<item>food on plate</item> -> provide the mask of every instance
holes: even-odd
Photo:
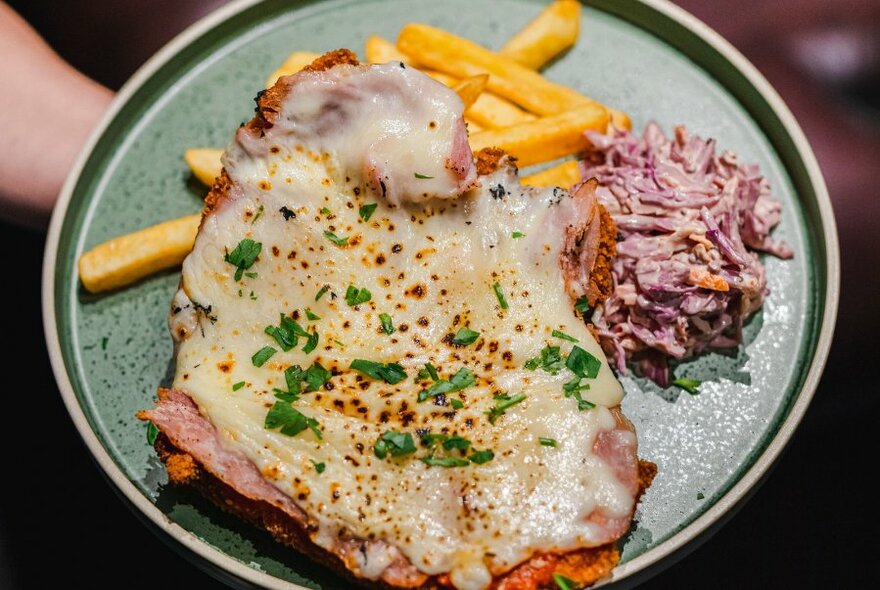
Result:
[[[536,119],[535,116],[523,110],[514,104],[502,98],[491,92],[484,92],[466,112],[466,118],[471,130],[475,130],[471,127],[475,124],[485,129],[501,129]],[[438,79],[442,74],[437,72],[429,74]]]
[[[656,124],[651,123],[640,137],[619,129],[609,136],[588,133],[592,146],[583,165],[583,177],[598,179],[597,197],[613,218],[621,235],[613,268],[615,289],[609,298],[591,314],[609,358],[614,358],[618,371],[625,374],[627,360],[636,362],[641,372],[664,387],[670,384],[669,359],[687,359],[709,349],[731,348],[741,344],[743,322],[761,306],[767,293],[765,270],[758,256],[759,251],[789,259],[793,254],[787,244],[774,242],[768,234],[780,222],[781,204],[771,198],[769,184],[755,165],[741,164],[732,151],[718,152],[714,140],[689,135],[683,126],[676,127],[673,138],[667,138]]]
[[[526,185],[544,187],[552,187],[556,186],[566,188],[572,187],[583,180],[578,161],[573,160],[569,160],[522,178],[521,182]]]
[[[556,0],[550,4],[534,19],[505,43],[498,52],[501,56],[511,59],[528,68],[536,70],[540,69],[574,45],[579,35],[581,10],[581,3],[576,0]]]
[[[185,257],[191,250],[200,220],[200,215],[193,215],[158,224],[133,233],[121,236],[99,245],[88,251],[79,258],[78,265],[79,275],[84,287],[91,293],[95,293],[112,290],[139,280],[154,273],[179,266]]]
[[[194,176],[204,185],[211,186],[220,173],[222,167],[221,163],[222,149],[212,148],[192,148],[185,151],[184,159]],[[449,84],[461,97],[466,107],[473,104],[480,96],[486,85],[487,77],[483,75],[468,78]],[[313,55],[306,52],[296,52],[297,59],[301,59],[303,55]],[[289,73],[298,72],[301,68]]]
[[[597,104],[588,104],[556,115],[544,117],[503,129],[495,130],[485,130],[470,136],[470,144],[474,151],[490,147],[498,147],[516,158],[521,165],[528,166],[554,160],[575,153],[580,153],[589,145],[585,134],[587,130],[604,131],[609,124],[609,115],[607,109]]]
[[[185,151],[184,156],[184,160],[197,180],[207,186],[211,186],[215,180],[220,174],[222,167],[221,163],[222,149],[210,148],[190,148]]]
[[[459,77],[489,74],[488,89],[535,114],[543,116],[554,115],[586,105],[598,105],[599,103],[570,88],[553,82],[512,60],[501,56],[473,42],[437,28],[422,24],[410,23],[402,28],[397,41],[398,50],[409,56],[418,67],[427,67]],[[610,108],[613,126],[629,129],[630,125],[629,116]]]
[[[266,83],[266,88],[271,88],[277,81],[280,77],[294,74],[310,64],[319,57],[319,54],[306,51],[296,51],[291,53],[284,63],[267,78]]]
[[[465,110],[465,119],[469,125],[469,130],[474,131],[474,124],[482,128],[496,129],[509,126],[534,119],[536,117],[524,111],[512,103],[490,92],[485,92],[480,95],[475,103]],[[400,52],[394,44],[376,35],[371,35],[365,43],[365,54],[369,63],[387,63],[393,61],[398,61],[412,66],[411,60],[404,54]],[[431,70],[423,70],[426,74],[452,88],[457,82],[456,78],[443,73]]]
[[[365,41],[365,57],[368,62],[374,64],[382,64],[396,61],[411,65],[408,57],[397,49],[395,44],[377,35],[369,35]]]
[[[176,374],[171,388],[160,390],[156,408],[140,413],[160,430],[155,446],[173,482],[194,485],[214,501],[316,559],[375,587],[535,590],[569,579],[575,588],[607,576],[619,558],[616,542],[629,529],[637,499],[656,469],[638,458],[635,431],[618,406],[623,392],[589,329],[575,310],[576,301],[602,298],[615,232],[596,198],[596,182],[586,182],[573,192],[522,186],[511,158],[499,150],[483,150],[475,159],[468,145],[461,98],[416,69],[395,63],[362,67],[351,53],[340,49],[258,96],[257,116],[239,130],[223,157],[223,171],[208,197],[205,215],[171,306],[170,328],[175,342]]]
[[[541,163],[580,152],[586,143],[581,130],[596,129],[601,118],[599,105],[591,103],[557,115],[539,118],[485,89],[488,84],[487,73],[459,79],[435,70],[426,70],[428,75],[458,91],[466,107],[465,117],[472,140],[479,149],[486,146],[501,147],[520,159],[520,164]],[[100,287],[104,289],[118,288],[152,273],[176,265],[185,255],[185,245],[174,241],[176,255],[169,259],[167,245],[161,242],[147,242],[139,240],[139,255],[116,262],[127,271],[115,272],[107,259],[98,270],[104,269],[115,276],[111,287]],[[195,178],[210,187],[221,173],[222,149],[202,147],[185,150],[184,159]],[[377,36],[369,36],[366,41],[366,54],[372,63],[394,61],[409,65],[413,62],[391,43]],[[547,171],[523,179],[524,183],[539,186],[572,186],[570,165],[564,163]],[[296,51],[269,77],[270,87],[279,77],[293,74],[310,65],[319,55],[308,51]],[[119,250],[116,243],[131,243],[135,236],[126,242],[120,238],[95,249],[104,256],[126,256],[126,249]],[[169,221],[172,228],[194,227],[191,218]],[[98,284],[93,276],[84,276],[83,280],[92,285]],[[86,260],[84,268],[88,270],[92,261]]]
[[[465,110],[474,104],[485,88],[487,83],[488,75],[479,75],[463,79],[451,88],[458,94],[462,101]]]

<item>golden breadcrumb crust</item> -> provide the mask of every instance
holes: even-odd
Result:
[[[400,589],[385,582],[357,578],[349,572],[339,557],[320,548],[310,540],[308,531],[282,510],[267,502],[247,498],[203,468],[192,456],[174,446],[164,434],[160,433],[154,444],[158,457],[165,464],[171,484],[191,486],[220,508],[268,532],[278,541],[295,549],[313,560],[326,566],[364,588],[394,590]],[[615,542],[597,547],[582,549],[560,554],[552,553],[538,554],[493,581],[492,590],[558,590],[551,576],[558,573],[585,586],[590,585],[607,576],[619,561],[620,554]],[[656,475],[657,466],[647,461],[639,461],[639,492],[636,503]],[[430,578],[415,590],[448,590],[452,588],[447,576],[441,575]]]
[[[616,248],[617,238],[617,228],[611,216],[603,206],[599,203],[600,225],[600,234],[597,255],[593,267],[590,272],[590,288],[588,292],[591,296],[588,302],[592,307],[606,300],[613,293],[612,264],[617,252]]]

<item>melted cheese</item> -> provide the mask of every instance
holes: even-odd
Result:
[[[596,342],[572,310],[558,261],[567,221],[575,214],[569,193],[523,188],[506,168],[481,179],[482,186],[454,200],[450,198],[454,177],[441,155],[451,153],[449,126],[462,115],[457,97],[413,70],[381,65],[361,81],[350,75],[347,84],[308,83],[284,106],[288,116],[265,136],[263,148],[240,137],[229,149],[225,166],[239,187],[203,224],[192,253],[186,260],[172,324],[180,339],[174,385],[191,396],[228,444],[248,456],[273,484],[296,501],[316,524],[315,542],[330,549],[341,532],[394,545],[421,571],[430,574],[448,573],[459,590],[485,589],[493,574],[503,572],[539,551],[596,545],[600,536],[587,517],[598,510],[609,517],[628,516],[634,500],[592,448],[598,434],[616,427],[609,408],[618,404],[623,394]],[[455,468],[428,467],[416,458],[427,453],[377,460],[372,446],[387,429],[453,434],[468,438],[476,449],[492,449],[496,458],[486,464]],[[335,372],[328,388],[303,395],[294,407],[321,423],[323,441],[307,430],[293,437],[263,428],[275,387],[285,389],[283,370],[295,363],[305,368],[317,361]],[[549,343],[570,351],[572,344],[550,336],[555,328],[578,339],[579,345],[604,361],[585,398],[600,405],[584,412],[561,389],[572,376],[567,369],[557,375],[522,368]],[[259,369],[250,357],[265,345],[279,347],[263,330],[294,310],[301,324],[316,328],[321,338],[315,352],[280,351]],[[414,381],[417,373],[429,361],[448,379],[463,366],[473,370],[478,383],[444,399],[417,403],[418,392],[430,383]],[[369,379],[348,368],[353,359],[401,363],[409,378],[395,385]],[[263,243],[259,258],[239,282],[223,256],[246,237]],[[342,97],[347,88],[345,133],[313,123],[327,108],[326,96]],[[491,425],[486,415],[499,392],[528,396]],[[395,194],[393,201],[369,188],[376,161],[387,171]],[[360,574],[375,579],[387,565],[387,557],[365,555]],[[349,284],[372,292],[371,301],[350,308],[343,299]],[[474,345],[451,346],[449,336],[465,326],[481,333]],[[392,79],[387,101],[368,97],[382,87],[374,78]],[[379,313],[389,313],[397,330],[390,336],[382,332]],[[360,205],[379,204],[368,223],[358,217]],[[510,308],[502,310],[492,286],[499,282]],[[339,247],[324,236],[325,230],[350,239]],[[416,87],[421,89],[422,100],[398,99]],[[540,446],[539,437],[556,438],[557,448]],[[303,314],[306,307],[322,319],[309,323]],[[317,302],[314,296],[327,284],[331,290]],[[464,407],[454,411],[448,398],[460,399]],[[327,469],[319,475],[312,462],[324,463]],[[513,230],[527,234],[513,240]],[[435,179],[416,179],[416,172]],[[297,217],[281,214],[282,206]]]

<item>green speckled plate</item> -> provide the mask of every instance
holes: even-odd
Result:
[[[103,297],[89,296],[77,282],[76,260],[83,251],[111,237],[199,210],[204,190],[189,180],[181,155],[188,146],[225,146],[239,123],[252,117],[254,97],[266,76],[293,50],[323,51],[344,46],[360,51],[368,33],[394,38],[403,23],[422,20],[496,47],[538,12],[542,3],[528,0],[333,0],[329,1],[245,0],[227,6],[182,34],[140,70],[124,88],[68,180],[53,219],[45,258],[44,305],[46,336],[60,390],[78,429],[109,478],[160,534],[172,537],[200,564],[234,585],[341,590],[349,585],[190,493],[165,486],[165,473],[148,444],[135,412],[151,405],[157,385],[169,381],[172,349],[165,318],[179,276],[172,271]],[[677,122],[760,165],[785,209],[777,234],[797,252],[793,261],[766,260],[771,294],[762,312],[746,327],[746,343],[735,356],[708,355],[680,367],[677,374],[705,381],[696,397],[661,390],[642,380],[625,378],[625,411],[638,428],[642,456],[658,463],[661,472],[643,500],[611,583],[632,584],[678,556],[714,529],[747,496],[779,454],[806,409],[826,359],[837,305],[838,249],[831,205],[813,154],[788,110],[763,78],[734,49],[691,16],[660,0],[601,0],[584,7],[581,43],[548,70],[547,75],[630,113],[637,129],[653,118],[668,131]]]

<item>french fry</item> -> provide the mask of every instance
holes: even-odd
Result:
[[[521,183],[528,186],[545,187],[561,187],[567,189],[582,180],[579,164],[576,160],[570,160],[534,174],[527,176],[521,178]]]
[[[201,218],[201,214],[197,214],[161,223],[130,234],[118,237],[97,246],[81,256],[78,265],[80,278],[85,288],[93,294],[122,287],[154,273],[180,265],[192,248]]]
[[[471,41],[427,25],[410,23],[404,26],[399,35],[397,47],[414,61],[417,66],[429,67],[459,78],[488,73],[490,77],[487,86],[494,93],[513,102],[534,113],[544,116],[559,114],[585,105],[601,105],[597,102],[565,86],[549,81],[536,72],[508,58],[502,57]],[[613,125],[630,128],[629,118],[623,113],[611,110]]]
[[[406,55],[400,52],[394,44],[387,40],[376,35],[369,35],[365,42],[365,56],[368,62],[372,64],[380,64],[397,61],[410,65],[411,61]]]
[[[478,97],[476,101],[466,113],[466,117],[484,127],[494,129],[507,127],[536,119],[534,115],[526,112],[514,104],[486,90]]]
[[[452,88],[459,96],[464,104],[466,110],[472,106],[482,93],[486,86],[488,75],[482,75],[464,79]]]
[[[507,127],[530,120],[535,120],[534,116],[524,111],[512,103],[491,93],[483,92],[466,112],[466,118],[469,123],[476,123],[479,127],[492,129]],[[368,37],[365,46],[365,54],[369,63],[385,63],[391,61],[401,61],[407,65],[412,63],[409,57],[399,51],[395,45],[383,38],[373,35]],[[450,87],[454,87],[460,79],[447,74],[428,69],[422,69],[425,73],[434,79]]]
[[[534,19],[505,43],[498,52],[499,55],[517,62],[527,68],[539,70],[559,55],[574,45],[579,35],[581,4],[575,0],[556,0],[546,8]]]
[[[276,70],[267,78],[265,88],[271,88],[275,84],[280,77],[293,74],[298,72],[318,58],[320,55],[316,53],[304,51],[296,51],[291,54],[280,67]]]
[[[193,175],[203,184],[210,187],[214,181],[220,174],[222,169],[221,158],[224,150],[212,148],[192,148],[185,151],[184,156],[184,160],[189,167]]]
[[[473,151],[489,147],[497,147],[516,157],[520,166],[527,166],[553,160],[582,151],[590,144],[584,135],[585,130],[604,131],[610,119],[607,109],[599,104],[587,104],[557,115],[545,117],[504,129],[483,131],[470,136],[470,144]]]
[[[535,116],[523,110],[514,104],[489,92],[483,91],[473,104],[465,111],[465,117],[469,124],[475,123],[481,128],[496,129],[509,127],[523,122],[535,120]],[[450,87],[454,87],[458,80],[447,74],[433,70],[422,70],[430,77]]]

